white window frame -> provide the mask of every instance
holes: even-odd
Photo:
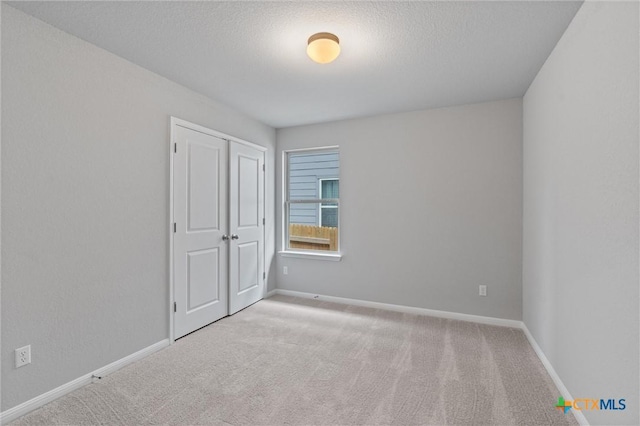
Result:
[[[340,261],[342,257],[341,247],[340,210],[338,210],[338,247],[337,251],[294,249],[289,248],[289,207],[291,204],[314,203],[321,205],[321,203],[336,203],[339,208],[339,199],[321,199],[321,198],[310,200],[289,200],[289,155],[299,153],[307,152],[312,153],[335,152],[339,152],[339,146],[327,146],[320,147],[286,150],[282,151],[282,202],[281,206],[282,228],[282,250],[277,253],[284,257],[295,257],[322,260]],[[339,177],[330,179],[339,179]]]
[[[337,209],[339,205],[321,205],[324,203],[320,202],[318,208],[318,222],[320,227],[323,227],[322,220],[322,208],[333,209]],[[318,178],[318,198],[322,200],[322,185],[324,181],[340,181],[339,177],[333,177],[329,178]]]

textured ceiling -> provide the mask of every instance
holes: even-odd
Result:
[[[172,80],[230,106],[275,127],[282,127],[378,114],[463,104],[522,96],[580,6],[581,2],[550,1],[478,2],[96,2],[9,2],[12,6]],[[334,63],[325,65],[314,64],[306,55],[306,40],[311,34],[321,31],[334,32],[341,40],[342,53]]]

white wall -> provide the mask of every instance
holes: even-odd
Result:
[[[602,2],[585,2],[524,97],[524,240],[523,253],[524,321],[574,398],[626,398],[626,411],[583,411],[592,424],[638,424],[639,269],[638,96],[639,92],[638,37],[638,3]]]
[[[521,99],[373,117],[277,130],[277,160],[280,171],[283,150],[332,145],[340,145],[341,238],[343,261],[335,262],[277,257],[277,288],[342,297],[510,319],[521,319],[521,282],[522,154]],[[276,184],[278,203],[282,202],[281,176],[279,172]],[[488,285],[488,297],[478,297],[479,284]],[[282,248],[281,219],[278,215],[278,248]],[[288,266],[288,275],[281,274],[284,265]]]
[[[267,266],[274,251],[273,197],[275,130],[2,4],[2,318],[2,411],[168,337],[169,327],[168,303],[169,116],[176,116],[268,147],[267,206]],[[32,364],[17,370],[13,366],[13,349],[28,344],[32,346]]]

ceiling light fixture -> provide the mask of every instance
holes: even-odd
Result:
[[[321,32],[313,35],[308,39],[307,53],[310,58],[317,63],[324,64],[334,61],[340,54],[339,38],[333,34],[325,32]]]

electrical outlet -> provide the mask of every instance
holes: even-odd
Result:
[[[479,285],[479,296],[487,296],[487,286],[485,285]]]
[[[285,266],[283,268],[283,273],[284,275],[288,275],[288,268],[289,267]]]
[[[15,367],[18,368],[31,363],[31,350],[30,345],[24,346],[26,347],[19,348],[15,350]]]

